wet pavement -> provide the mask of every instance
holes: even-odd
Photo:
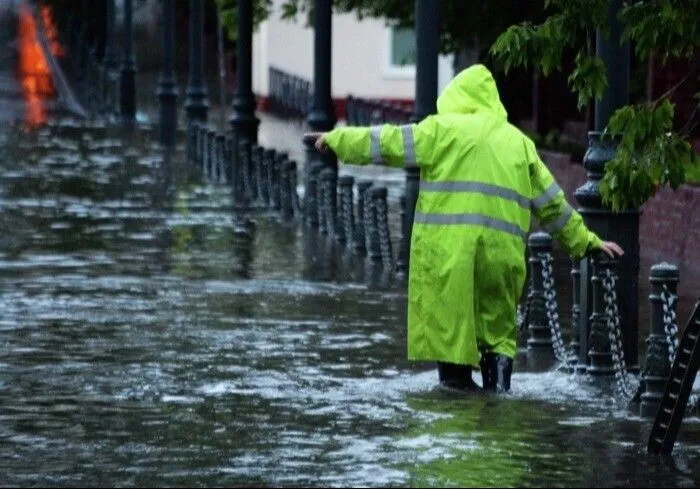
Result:
[[[302,224],[283,222],[273,213],[235,214],[227,188],[185,183],[182,147],[169,159],[148,139],[129,144],[101,131],[77,131],[75,136],[58,136],[45,129],[29,136],[6,129],[0,151],[0,464],[1,486],[118,486],[122,487],[345,486],[697,487],[700,477],[700,419],[693,415],[684,420],[673,455],[663,458],[646,456],[646,443],[651,425],[615,402],[613,385],[561,372],[530,372],[522,361],[516,366],[510,395],[457,395],[437,390],[433,365],[408,363],[405,358],[405,287],[400,281],[340,249]],[[263,116],[260,141],[304,161],[298,138],[304,127]],[[341,167],[341,172],[382,181],[389,189],[392,237],[398,245],[398,203],[404,174],[396,170]],[[561,316],[567,326],[571,290],[568,258],[558,253],[555,264]],[[247,240],[237,232],[244,216],[255,222],[254,240]],[[681,291],[681,311],[689,310],[691,299]],[[643,308],[648,292],[641,280]]]

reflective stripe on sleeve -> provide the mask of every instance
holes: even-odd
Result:
[[[405,166],[409,167],[412,166],[416,166],[417,164],[414,139],[413,134],[413,125],[402,125],[401,128],[403,143]]]
[[[381,154],[381,148],[380,137],[382,126],[372,126],[370,129],[371,146],[370,149],[370,159],[372,164],[382,164],[383,160]]]

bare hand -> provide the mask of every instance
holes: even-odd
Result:
[[[615,258],[615,255],[620,256],[624,255],[624,251],[617,243],[609,241],[603,241],[601,245],[601,249],[612,258]]]
[[[303,140],[309,142],[313,142],[314,146],[319,152],[324,153],[328,152],[329,148],[324,139],[325,133],[319,132],[312,133],[308,133],[304,134]]]

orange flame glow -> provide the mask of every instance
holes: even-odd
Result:
[[[51,72],[37,37],[37,31],[33,15],[25,5],[20,7],[19,20],[19,73],[26,103],[26,127],[33,128],[46,123],[47,116],[43,101],[48,98],[55,96],[55,89],[51,76]],[[43,7],[41,11],[42,23],[47,35],[53,55],[62,55],[63,51],[57,40],[57,31],[48,7]]]

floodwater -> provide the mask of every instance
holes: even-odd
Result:
[[[169,159],[147,140],[126,144],[113,136],[78,130],[74,136],[57,136],[48,127],[30,136],[7,130],[0,149],[0,486],[110,486],[114,487],[343,486],[697,487],[700,482],[700,421],[694,414],[685,418],[672,456],[661,458],[645,454],[651,422],[615,403],[613,386],[562,372],[530,372],[518,362],[510,395],[455,395],[437,390],[433,365],[408,363],[405,358],[405,285],[373,267],[335,249],[326,239],[298,223],[285,223],[273,214],[258,212],[245,216],[234,213],[226,188],[182,183],[182,147]],[[556,263],[560,310],[566,327],[571,293],[569,260],[558,253]],[[397,201],[403,179],[399,173],[380,175],[390,191],[393,244],[398,245]],[[646,283],[641,280],[641,338],[647,336]],[[255,225],[254,240],[247,240],[240,231],[246,216]],[[681,287],[681,321],[685,321],[692,299]]]

